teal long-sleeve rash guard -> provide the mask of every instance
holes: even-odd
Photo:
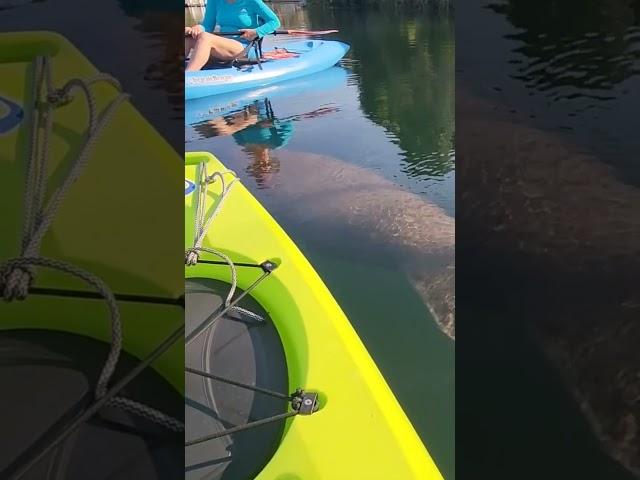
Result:
[[[229,3],[225,0],[208,0],[204,18],[201,25],[206,32],[212,33],[218,24],[221,32],[228,32],[237,31],[241,29],[255,29],[259,37],[263,37],[273,32],[281,26],[280,21],[274,12],[261,0],[237,0],[233,3]]]

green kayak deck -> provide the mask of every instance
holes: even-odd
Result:
[[[122,331],[122,349],[115,374],[108,383],[109,387],[174,332],[180,329],[184,320],[182,268],[178,248],[181,242],[179,228],[166,232],[167,218],[180,218],[182,211],[174,200],[181,190],[182,158],[127,100],[119,104],[87,156],[86,166],[67,190],[35,255],[67,264],[99,278],[116,297]],[[90,284],[52,267],[34,267],[33,281],[26,299],[0,303],[0,377],[5,390],[0,422],[17,435],[0,457],[0,478],[12,478],[4,469],[17,467],[22,454],[53,429],[62,427],[61,417],[83,407],[91,399],[100,372],[116,337],[105,301]],[[46,60],[50,67],[52,86],[57,90],[72,80],[86,80],[98,75],[98,70],[66,38],[51,32],[0,33],[0,182],[2,186],[0,252],[0,265],[21,256],[26,211],[29,147],[37,116],[36,99],[39,66]],[[81,468],[93,468],[91,478],[102,479],[131,468],[154,477],[159,470],[144,439],[89,422],[78,428],[83,440],[73,448],[66,479],[86,478]],[[44,206],[61,187],[87,138],[89,110],[84,96],[75,91],[71,98],[53,111],[43,179],[45,185]],[[182,399],[184,390],[184,344],[178,340],[130,385],[133,398],[164,409],[166,398]],[[120,93],[108,83],[91,84],[97,112],[102,112]],[[45,478],[50,463],[45,458],[21,478],[28,479]],[[172,469],[181,457],[175,448],[163,451],[164,460],[172,456]],[[145,466],[134,465],[128,456],[136,456]],[[179,418],[182,409],[169,411]],[[150,384],[143,377],[150,375]]]
[[[167,218],[179,218],[182,214],[169,192],[181,192],[181,158],[129,102],[124,102],[117,110],[97,141],[84,170],[69,190],[42,242],[39,255],[69,263],[90,272],[104,281],[114,293],[132,299],[121,303],[125,350],[141,358],[182,321],[183,311],[178,302],[184,287],[180,274],[180,261],[166,261],[176,254],[175,246],[179,243],[179,233],[161,232]],[[24,220],[25,186],[30,137],[34,124],[35,61],[39,57],[49,57],[54,85],[59,88],[69,80],[90,78],[99,72],[65,37],[50,32],[0,33],[0,97],[21,108],[21,120],[0,133],[0,178],[3,194],[0,211],[3,224],[0,239],[0,262],[19,255]],[[73,293],[91,291],[90,287],[72,276],[41,267],[36,274],[34,287],[65,295],[31,295],[25,301],[1,304],[2,328],[51,328],[85,335],[110,341],[110,330],[103,301],[73,297]],[[80,98],[54,110],[46,190],[48,198],[60,186],[80,148],[88,126],[87,104]],[[176,345],[154,365],[180,392],[184,389],[184,379],[182,369],[183,345]],[[94,90],[98,112],[117,96],[116,89],[109,85],[97,84]]]

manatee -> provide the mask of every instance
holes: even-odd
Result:
[[[509,113],[509,107],[478,98],[460,87],[456,95],[458,125],[457,134],[464,139],[464,148],[457,148],[457,219],[464,228],[459,230],[458,241],[474,248],[472,257],[509,264],[504,258],[515,259],[512,263],[525,272],[520,278],[529,281],[522,302],[522,317],[513,321],[526,321],[545,354],[560,374],[607,453],[635,475],[640,475],[640,295],[637,284],[640,267],[640,190],[622,181],[618,170],[576,143],[568,135],[543,130]],[[584,291],[597,293],[586,297]]]
[[[384,246],[387,256],[375,261],[390,262],[394,267],[402,269],[443,332],[455,340],[455,263],[454,259],[455,233],[455,220],[440,207],[369,170],[326,156],[287,150],[280,150],[271,153],[271,166],[277,165],[277,169],[265,168],[263,177],[254,168],[261,163],[257,160],[246,169],[257,177],[256,183],[264,187],[261,198],[272,213],[279,219],[288,219],[288,223],[304,224],[307,235],[311,232],[318,242],[327,243],[342,255],[356,256],[361,254],[360,249],[345,251],[347,244],[358,243],[340,241],[345,235],[359,238],[368,243],[377,242]],[[246,159],[237,161],[246,163]]]

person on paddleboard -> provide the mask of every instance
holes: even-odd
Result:
[[[281,24],[276,14],[261,0],[208,0],[204,18],[201,24],[185,28],[185,57],[189,57],[189,53],[193,50],[185,71],[197,71],[203,68],[211,59],[222,62],[232,61],[244,55],[245,50],[251,41],[272,33],[279,28]],[[241,32],[241,35],[229,37],[212,34],[218,25],[220,32]]]

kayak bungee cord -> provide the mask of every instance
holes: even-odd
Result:
[[[267,389],[251,385],[249,385],[219,376],[211,373],[210,372],[206,372],[188,367],[185,367],[185,372],[194,374],[202,376],[226,383],[235,386],[243,388],[268,395],[277,398],[281,399],[290,400],[292,395],[287,395]]]
[[[268,276],[279,266],[268,260],[258,264],[238,264],[239,266],[262,269],[263,273],[239,295],[234,299],[235,292],[237,288],[237,275],[236,266],[229,256],[220,251],[201,246],[209,231],[214,219],[220,212],[222,205],[229,195],[232,186],[239,180],[234,171],[226,170],[208,175],[206,162],[201,162],[198,166],[198,193],[196,202],[194,237],[193,246],[185,250],[185,263],[187,267],[196,265],[200,262],[204,263],[229,266],[231,276],[231,285],[222,309],[214,312],[185,337],[185,348],[204,332],[208,331],[209,335],[205,342],[205,350],[203,354],[203,364],[209,367],[212,336],[211,327],[228,313],[234,311],[264,324],[265,318],[236,305],[248,295]],[[191,446],[292,417],[300,414],[309,415],[318,410],[318,394],[314,392],[306,392],[300,388],[288,395],[218,376],[208,371],[204,371],[185,366],[185,372],[231,385],[289,401],[292,407],[291,411],[239,425],[199,438],[185,442],[185,447]],[[207,216],[206,209],[209,185],[215,183],[218,179],[221,184],[221,191],[215,204]],[[199,252],[211,253],[225,261],[200,260]],[[207,385],[209,392],[209,399],[213,398],[210,380]],[[230,175],[234,178],[227,184],[223,175]]]
[[[206,164],[201,164],[199,168],[200,176],[200,185],[196,209],[194,239],[193,247],[189,249],[185,252],[185,264],[189,266],[197,264],[199,257],[199,250],[201,249],[203,241],[214,219],[217,215],[227,197],[229,192],[238,179],[235,175],[231,182],[227,184],[224,177],[225,174],[234,174],[231,171],[221,172],[215,172],[210,176],[207,175]],[[208,192],[208,184],[215,182],[215,178],[219,178],[221,183],[221,192],[219,200],[209,215],[206,217],[206,204]],[[224,255],[221,255],[223,259],[227,260]]]
[[[27,298],[35,277],[33,267],[43,267],[60,271],[80,279],[97,290],[100,297],[107,303],[111,328],[110,350],[98,378],[94,393],[94,402],[75,421],[68,425],[58,437],[58,443],[106,404],[145,418],[174,432],[184,432],[184,423],[149,406],[134,400],[114,395],[145,368],[138,368],[142,363],[131,372],[138,372],[116,390],[108,388],[122,350],[122,329],[119,310],[115,296],[104,282],[94,275],[76,266],[57,259],[41,257],[39,252],[42,241],[69,189],[78,178],[88,162],[90,153],[100,135],[118,107],[130,97],[122,92],[119,82],[106,74],[98,74],[88,79],[71,79],[62,88],[56,89],[53,84],[51,61],[49,57],[37,57],[35,64],[34,95],[34,121],[30,141],[24,199],[25,218],[23,224],[20,255],[0,263],[0,288],[5,301],[23,300]],[[87,103],[89,116],[86,137],[77,156],[62,183],[45,203],[49,149],[54,109],[72,102],[75,90],[83,93]],[[91,86],[101,82],[112,85],[120,93],[98,114]],[[19,478],[55,445],[51,441],[24,465],[11,478]],[[36,443],[51,435],[51,431],[46,431]]]
[[[223,430],[191,441],[185,442],[185,447],[195,445],[243,431],[299,415],[308,415],[318,410],[317,393],[307,392],[301,389],[297,389],[294,393],[287,395],[267,389],[262,388],[246,384],[222,377],[206,372],[187,367],[184,368],[186,372],[218,381],[234,386],[250,390],[276,398],[291,401],[292,411],[287,412],[257,420]]]
[[[234,172],[229,170],[222,172],[214,172],[211,176],[207,175],[206,163],[199,165],[200,177],[196,209],[193,246],[185,251],[185,265],[190,266],[196,265],[199,260],[199,252],[205,252],[210,253],[224,260],[231,270],[231,288],[225,300],[225,306],[256,321],[264,321],[262,317],[241,307],[230,305],[237,286],[237,274],[234,263],[227,255],[214,249],[202,247],[202,243],[210,228],[213,221],[218,214],[231,189],[238,179]],[[209,184],[214,183],[218,178],[221,183],[221,193],[217,203],[207,216],[206,209]],[[233,179],[227,184],[224,177],[225,174],[232,175]],[[191,342],[187,340],[187,345]]]
[[[224,309],[204,321],[198,326],[185,339],[185,347],[190,344],[203,332],[226,314],[234,311],[257,321],[261,322],[265,321],[262,317],[241,307],[236,305],[256,287],[260,284],[263,279],[267,277],[275,266],[271,267],[264,267],[265,263],[272,265],[271,263],[266,262],[258,266],[263,269],[264,273],[250,286],[245,290],[235,299],[227,305],[226,305]],[[209,251],[209,249],[203,249],[205,251]],[[270,268],[268,270],[264,270],[266,268]]]
[[[296,416],[299,412],[294,410],[292,411],[270,417],[234,427],[203,437],[191,441],[185,442],[185,447],[196,445],[202,443],[243,431]]]

